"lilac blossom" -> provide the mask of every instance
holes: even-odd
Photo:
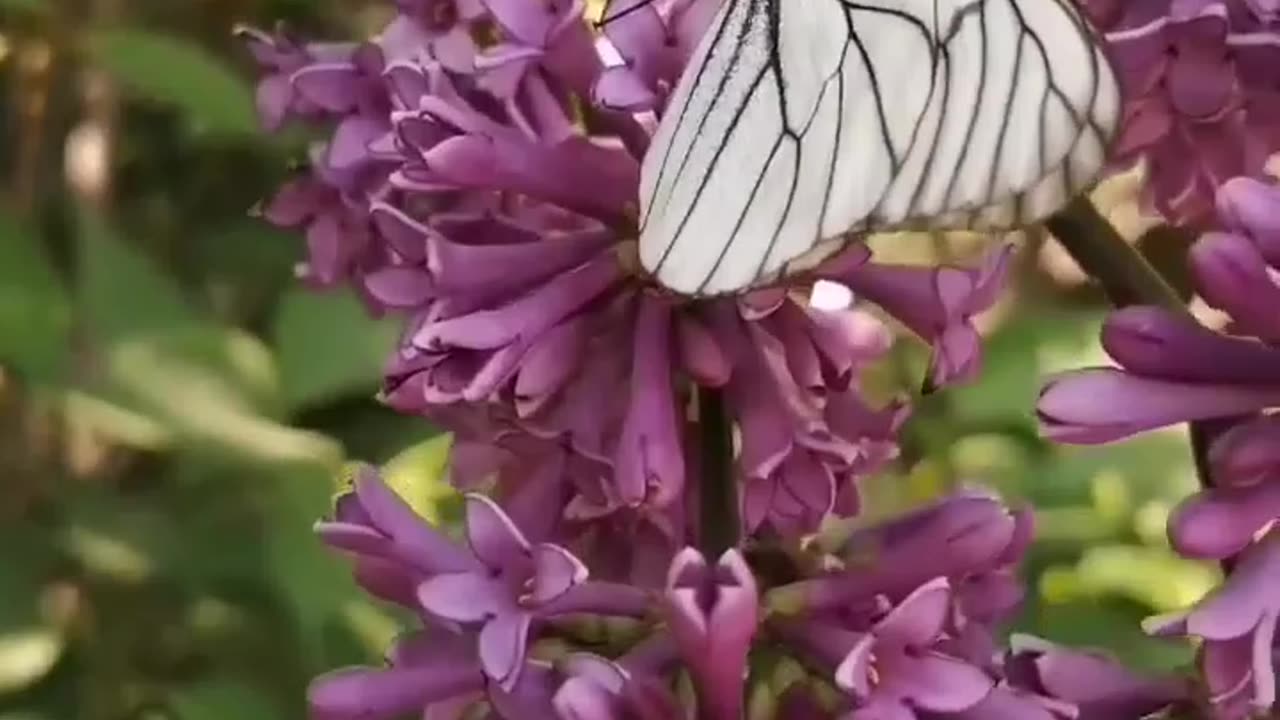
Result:
[[[675,658],[674,650],[664,637],[637,647],[618,659],[611,660],[587,653],[576,653],[569,656],[559,665],[565,678],[555,693],[552,703],[564,720],[664,720],[677,716],[680,706],[661,677]]]
[[[995,572],[1001,572],[1018,561],[1030,540],[1030,515],[1026,512],[1011,514],[997,499],[979,491],[957,493],[899,518],[854,532],[834,554],[840,564],[828,573],[772,590],[768,603],[777,613],[792,614],[829,610],[851,603],[865,602],[880,596],[899,601],[936,576],[949,579],[954,585]],[[979,606],[1000,607],[1006,590],[999,583],[974,584],[969,602]]]
[[[1244,551],[1224,584],[1188,611],[1149,619],[1146,625],[1150,632],[1162,635],[1189,635],[1204,639],[1199,662],[1210,700],[1223,720],[1236,720],[1273,709],[1276,702],[1276,679],[1274,665],[1276,625],[1280,612],[1280,593],[1276,586],[1280,573],[1280,536],[1271,533]]]
[[[517,684],[535,625],[561,614],[590,612],[614,613],[626,616],[644,616],[650,604],[645,592],[629,586],[589,581],[587,568],[566,549],[551,543],[531,544],[498,505],[483,495],[471,494],[466,497],[467,547],[459,546],[413,513],[368,467],[359,472],[353,493],[340,500],[337,518],[317,525],[321,537],[330,545],[353,553],[357,559],[357,577],[381,595],[418,609],[430,620],[475,634],[476,656],[486,676],[507,692]],[[405,596],[411,587],[412,602]]]
[[[923,584],[864,628],[850,627],[848,620],[815,618],[787,623],[779,629],[785,640],[816,660],[832,667],[832,676],[837,686],[850,696],[853,709],[847,717],[857,720],[912,720],[920,712],[954,713],[969,709],[981,702],[994,688],[994,680],[981,668],[944,652],[940,648],[952,609],[952,591],[945,578],[936,578]]]
[[[1117,70],[1125,101],[1121,133],[1114,147],[1114,161],[1123,167],[1143,159],[1147,167],[1146,201],[1173,223],[1203,225],[1212,220],[1216,191],[1232,177],[1260,173],[1269,156],[1280,149],[1280,90],[1274,82],[1274,67],[1280,59],[1280,19],[1266,3],[1247,0],[1143,0],[1132,2],[1089,0],[1082,3],[1102,30]]]
[[[676,555],[669,572],[664,605],[670,631],[679,649],[682,660],[693,674],[698,690],[700,708],[707,720],[736,720],[742,713],[747,654],[757,629],[759,596],[757,584],[751,569],[737,550],[727,550],[712,567],[696,549],[687,548]]]
[[[1127,670],[1114,658],[1100,651],[1068,648],[1030,637],[1016,637],[1008,657],[1004,661],[1005,672],[1014,686],[1032,691],[1040,696],[1057,700],[1075,707],[1074,717],[1080,720],[1130,720],[1148,716],[1189,700],[1189,688],[1183,679],[1175,676],[1157,677],[1144,677]]]

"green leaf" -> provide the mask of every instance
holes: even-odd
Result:
[[[442,434],[412,446],[387,462],[381,470],[385,481],[414,511],[436,525],[460,515],[456,506],[460,496],[446,480],[445,475],[453,436]]]
[[[92,35],[89,46],[95,61],[140,95],[180,110],[194,127],[216,133],[252,134],[258,130],[252,93],[222,61],[190,41],[138,28],[101,29]]]
[[[1092,546],[1083,556],[1076,567],[1077,576],[1082,587],[1086,592],[1097,595],[1113,594],[1125,597],[1149,607],[1157,613],[1183,609],[1201,598],[1217,585],[1219,578],[1215,568],[1205,563],[1180,558],[1167,549],[1127,545]]]
[[[50,266],[36,238],[10,218],[0,215],[0,359],[28,377],[45,381],[56,379],[63,367],[71,329],[71,305],[68,294]]]
[[[0,634],[0,694],[16,692],[29,686],[44,677],[54,666],[62,655],[65,645],[63,637],[53,629],[42,627],[33,627],[24,630]]]
[[[107,384],[103,389],[104,399],[155,420],[174,431],[178,438],[193,446],[234,451],[236,457],[263,462],[308,463],[336,466],[341,460],[341,448],[332,440],[320,434],[288,427],[270,419],[279,413],[275,374],[269,351],[255,338],[243,332],[199,327],[184,330],[137,337],[111,345],[105,361]]]
[[[330,513],[331,481],[323,470],[299,468],[277,478],[272,488],[272,531],[268,537],[267,555],[272,569],[271,576],[291,605],[306,637],[316,641],[323,623],[335,617],[355,594],[347,567],[317,539],[312,529],[314,523]]]
[[[396,324],[393,320],[372,320],[357,300],[348,292],[320,294],[298,288],[286,295],[279,310],[275,324],[275,341],[286,401],[292,409],[313,405],[351,394],[372,394],[376,391],[385,359],[395,346]]]
[[[229,680],[214,680],[184,689],[171,699],[179,720],[274,720],[280,716],[268,699],[255,689],[245,684]]]
[[[1034,405],[1045,371],[1050,367],[1077,367],[1085,364],[1085,353],[1095,347],[1100,316],[1095,312],[1064,311],[1047,307],[1027,308],[983,343],[983,373],[975,383],[948,389],[947,393],[953,403],[957,416],[966,420],[1004,421],[1017,420],[1034,426]]]
[[[178,288],[151,260],[118,238],[102,218],[86,211],[81,216],[79,259],[79,310],[91,334],[99,340],[109,342],[141,334],[196,324],[197,320]]]
[[[1193,651],[1188,644],[1146,636],[1141,629],[1140,621],[1144,613],[1124,603],[1081,600],[1062,603],[1042,603],[1033,608],[1029,623],[1020,623],[1019,632],[1026,632],[1053,642],[1074,647],[1102,648],[1111,652],[1125,665],[1139,670],[1160,671],[1184,666],[1193,658]]]

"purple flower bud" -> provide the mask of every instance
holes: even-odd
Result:
[[[631,385],[636,394],[622,427],[615,464],[618,469],[616,483],[622,502],[635,506],[649,497],[656,506],[665,506],[675,501],[683,492],[685,469],[672,381],[671,338],[672,310],[665,300],[646,295],[640,298],[634,346],[636,350]]]
[[[1185,499],[1176,509],[1169,520],[1168,530],[1171,543],[1179,553],[1192,558],[1221,559],[1232,557],[1249,545],[1255,536],[1280,516],[1280,482],[1272,479],[1252,486],[1238,487],[1216,487],[1203,490]]]
[[[1051,377],[1042,390],[1037,405],[1042,430],[1049,438],[1062,442],[1092,444],[1109,442],[1141,432],[1187,421],[1233,416],[1254,412],[1280,403],[1280,385],[1193,384],[1129,374],[1115,368],[1088,368]]]
[[[1256,244],[1262,255],[1272,267],[1280,267],[1280,188],[1273,184],[1249,177],[1232,178],[1221,186],[1217,196],[1218,213],[1229,229],[1245,234]]]
[[[1208,233],[1191,248],[1191,265],[1200,293],[1209,304],[1230,314],[1238,331],[1254,335],[1269,341],[1280,340],[1280,321],[1276,320],[1275,308],[1280,301],[1280,286],[1268,272],[1266,263],[1256,246],[1243,236],[1223,233]]]
[[[1280,350],[1249,339],[1221,335],[1203,327],[1188,317],[1155,307],[1131,307],[1116,311],[1109,316],[1102,330],[1102,344],[1107,351],[1125,370],[1149,377],[1193,382],[1280,385]]]
[[[1214,440],[1209,450],[1208,459],[1216,486],[1245,487],[1269,479],[1280,478],[1280,417],[1270,415],[1232,428]]]

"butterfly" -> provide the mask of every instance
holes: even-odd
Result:
[[[1101,44],[1071,0],[725,0],[670,95],[641,172],[639,253],[642,265],[663,286],[689,296],[714,296],[766,284],[813,266],[847,245],[859,233],[896,230],[1011,229],[1044,220],[1096,181],[1120,117],[1120,90]]]

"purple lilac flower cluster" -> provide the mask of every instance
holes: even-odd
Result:
[[[877,262],[865,247],[853,247],[788,285],[698,302],[673,296],[644,277],[636,257],[635,202],[642,158],[674,84],[717,7],[716,0],[611,0],[603,26],[587,21],[582,0],[397,0],[395,17],[372,42],[306,43],[286,32],[242,31],[264,72],[256,97],[267,129],[298,123],[328,130],[303,171],[262,207],[266,220],[304,233],[309,253],[298,275],[316,288],[352,286],[373,312],[403,317],[403,337],[385,369],[383,399],[393,408],[427,418],[454,436],[447,479],[465,495],[465,538],[423,521],[367,467],[318,531],[324,542],[350,556],[362,588],[417,615],[421,628],[395,641],[382,668],[346,668],[316,679],[308,696],[315,718],[373,720],[396,717],[593,720],[656,720],[675,717],[890,720],[1133,720],[1190,702],[1186,682],[1133,676],[1104,656],[1023,639],[1002,650],[997,629],[1021,600],[1015,569],[1031,538],[1031,519],[982,492],[965,489],[901,518],[857,530],[828,545],[813,540],[830,520],[859,514],[858,483],[894,459],[906,401],[871,402],[858,383],[863,370],[890,350],[891,332],[862,302],[876,305],[931,345],[930,387],[968,379],[978,372],[980,343],[972,318],[994,304],[1008,264],[1008,248],[997,248],[975,267],[914,267]],[[1192,417],[1233,417],[1211,454],[1222,483],[1188,502],[1173,523],[1177,547],[1197,557],[1239,556],[1225,590],[1185,616],[1160,622],[1157,631],[1204,636],[1205,675],[1217,707],[1260,707],[1271,704],[1271,640],[1277,608],[1265,602],[1275,543],[1262,534],[1272,518],[1271,421],[1259,410],[1279,404],[1280,384],[1268,372],[1268,301],[1278,291],[1267,268],[1280,242],[1272,189],[1222,178],[1257,169],[1277,142],[1276,9],[1266,0],[1145,0],[1119,4],[1094,0],[1089,8],[1109,39],[1128,91],[1128,118],[1117,161],[1148,160],[1153,204],[1178,223],[1202,221],[1204,199],[1219,189],[1231,232],[1207,236],[1195,254],[1205,297],[1261,341],[1225,337],[1146,308],[1119,313],[1108,328],[1108,347],[1127,370],[1097,370],[1048,388],[1040,408],[1061,440],[1099,441]],[[713,558],[702,554],[698,488],[705,468],[693,442],[709,391],[722,402],[731,428],[742,543]],[[825,308],[810,301],[814,281],[843,284],[860,304]],[[1141,394],[1119,417],[1087,399]],[[1097,383],[1106,394],[1068,390],[1072,383]],[[1208,362],[1210,343],[1234,360]]]
[[[1170,517],[1168,531],[1173,547],[1188,558],[1229,560],[1232,570],[1222,587],[1184,614],[1150,621],[1151,632],[1201,637],[1200,663],[1204,684],[1218,719],[1234,720],[1273,710],[1276,702],[1276,624],[1280,611],[1280,538],[1272,527],[1280,515],[1280,417],[1270,411],[1280,405],[1280,317],[1275,311],[1280,292],[1280,184],[1255,178],[1236,178],[1221,186],[1216,200],[1223,229],[1205,234],[1189,252],[1197,291],[1207,303],[1231,317],[1222,333],[1202,326],[1190,317],[1154,307],[1131,307],[1112,314],[1102,332],[1103,347],[1120,366],[1073,371],[1048,382],[1037,408],[1048,436],[1066,443],[1102,443],[1185,421],[1209,421],[1213,436],[1205,454],[1211,485],[1186,499]]]
[[[710,559],[688,546],[675,554],[661,584],[653,587],[601,579],[563,545],[529,536],[496,501],[482,494],[466,495],[465,538],[457,541],[419,517],[383,483],[374,468],[358,471],[352,492],[340,498],[333,519],[317,525],[324,542],[353,556],[356,578],[369,593],[416,613],[423,627],[396,640],[383,666],[334,670],[313,682],[309,695],[313,717],[333,720],[395,718],[411,713],[429,718],[490,718],[506,720],[663,720],[684,716],[678,677],[690,681],[700,718],[738,720],[746,713],[783,720],[855,719],[1132,720],[1184,699],[1185,687],[1176,679],[1145,679],[1127,673],[1106,657],[1027,640],[999,653],[993,627],[1017,605],[1021,589],[1013,571],[1030,538],[1030,514],[1008,512],[996,499],[979,491],[963,491],[896,520],[856,531],[824,559],[822,572],[766,591],[739,549]],[[613,636],[584,643],[583,616],[602,617],[623,629]]]
[[[286,34],[244,33],[267,73],[257,92],[266,126],[295,121],[334,128],[330,137],[312,150],[309,170],[289,183],[262,209],[266,220],[305,232],[309,253],[300,275],[315,286],[353,285],[375,313],[396,312],[407,318],[402,343],[385,368],[385,401],[397,410],[424,415],[453,432],[483,466],[515,444],[521,467],[560,468],[528,474],[566,479],[570,520],[587,525],[646,525],[663,537],[667,559],[680,544],[690,460],[683,447],[689,399],[699,387],[721,389],[740,432],[748,527],[782,535],[813,530],[823,516],[857,510],[856,479],[874,471],[895,455],[894,434],[908,412],[901,400],[872,406],[857,388],[864,366],[885,354],[891,339],[884,325],[861,308],[826,310],[808,304],[808,287],[816,278],[839,283],[895,316],[935,348],[930,380],[936,386],[971,377],[978,370],[979,339],[970,319],[995,301],[1006,267],[1007,249],[998,249],[975,269],[900,266],[875,262],[863,247],[853,248],[796,284],[693,305],[659,289],[638,273],[634,221],[640,162],[664,100],[716,3],[712,0],[609,6],[618,19],[595,33],[580,4],[562,0],[404,0],[391,24],[372,42],[347,45],[306,45]],[[469,488],[491,469],[456,462],[454,483]]]
[[[1083,4],[1105,36],[1125,94],[1125,118],[1113,151],[1115,162],[1123,167],[1145,159],[1148,179],[1144,191],[1147,204],[1173,223],[1201,226],[1212,222],[1215,192],[1224,182],[1236,176],[1257,174],[1280,147],[1280,15],[1280,6],[1273,0],[1087,0]]]

